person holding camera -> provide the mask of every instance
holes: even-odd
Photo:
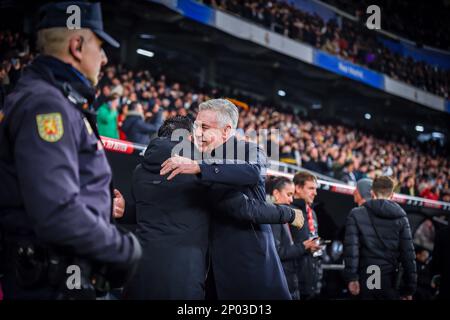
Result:
[[[297,270],[298,274],[300,290],[300,299],[305,300],[310,300],[317,296],[320,292],[320,287],[322,275],[322,271],[320,257],[322,253],[320,239],[318,235],[318,222],[317,217],[314,211],[311,207],[317,194],[317,180],[316,176],[306,171],[301,171],[296,173],[293,179],[295,187],[294,199],[292,205],[293,207],[302,211],[304,215],[305,225],[302,229],[290,228],[294,243],[301,247],[305,250],[303,254],[299,259],[299,266]]]
[[[95,113],[90,109],[95,97],[95,89],[101,67],[107,63],[107,58],[102,48],[102,42],[118,47],[118,43],[103,31],[100,3],[62,2],[49,4],[40,9],[40,22],[38,28],[37,43],[41,53],[25,71],[11,94],[7,96],[0,120],[0,226],[3,237],[3,256],[0,260],[4,265],[2,283],[5,299],[95,299],[97,293],[107,294],[109,288],[122,286],[133,272],[141,255],[141,249],[136,237],[130,233],[121,232],[111,221],[113,211],[120,211],[124,208],[113,208],[113,202],[123,207],[123,197],[115,190],[118,199],[113,200],[112,175],[96,126]],[[79,28],[68,29],[69,12],[74,10],[79,12]]]

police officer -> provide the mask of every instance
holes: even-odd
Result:
[[[6,299],[94,298],[92,292],[107,291],[109,287],[121,286],[140,258],[140,245],[131,233],[121,232],[111,221],[112,205],[111,170],[96,129],[95,116],[90,107],[94,99],[100,68],[108,62],[102,47],[103,42],[118,48],[119,43],[103,31],[100,3],[65,2],[48,4],[41,9],[37,43],[41,53],[25,71],[13,91],[6,99],[0,118],[0,226],[3,236],[3,251],[4,277],[0,279]],[[69,17],[74,28],[67,28]]]

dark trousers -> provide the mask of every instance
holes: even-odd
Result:
[[[17,282],[14,274],[8,272],[1,278],[1,282],[4,296],[4,300],[53,300],[57,298],[57,291],[53,288],[49,286],[42,286],[38,288],[28,289],[22,288]]]
[[[381,279],[380,283],[381,283],[380,289],[369,289],[367,285],[367,275],[360,278],[360,298],[363,300],[399,300],[400,296],[398,290],[395,285],[397,273],[389,273],[385,274],[381,273]]]

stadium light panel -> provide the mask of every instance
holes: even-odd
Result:
[[[282,97],[286,96],[286,92],[283,90],[278,90],[278,95]]]
[[[141,34],[140,37],[142,39],[154,39],[155,37],[154,35],[148,34]]]
[[[415,128],[416,131],[419,132],[424,132],[424,127],[421,125],[416,125]]]
[[[439,139],[443,139],[445,137],[443,133],[439,132],[432,132],[432,134],[431,134],[433,138]]]
[[[136,52],[141,55],[146,56],[152,58],[154,55],[155,54],[151,51],[146,50],[139,48]]]

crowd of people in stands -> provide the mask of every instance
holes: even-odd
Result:
[[[382,29],[386,30],[402,37],[410,39],[420,45],[426,45],[446,50],[450,50],[450,26],[447,22],[450,11],[450,3],[443,1],[435,1],[431,7],[427,2],[422,2],[411,5],[411,1],[401,0],[394,1],[384,0],[373,1],[363,0],[359,1],[341,0],[325,0],[325,2],[334,6],[357,17],[364,17],[366,13],[366,8],[374,4],[380,7],[382,15]]]
[[[354,185],[357,180],[365,177],[374,178],[380,175],[390,175],[400,182],[397,191],[405,194],[437,200],[442,199],[450,200],[449,187],[450,165],[445,157],[432,157],[405,143],[382,140],[353,128],[319,123],[315,121],[300,119],[297,115],[281,112],[273,108],[262,105],[254,105],[246,110],[242,109],[238,126],[237,135],[251,140],[251,132],[257,132],[261,129],[280,129],[279,154],[281,162],[300,166]],[[100,104],[107,99],[107,93],[122,92],[118,98],[119,120],[116,125],[127,136],[130,129],[125,126],[130,114],[129,106],[137,103],[142,106],[141,116],[142,120],[149,128],[145,134],[147,140],[149,135],[157,130],[151,126],[169,117],[177,115],[195,115],[198,104],[210,98],[220,97],[219,92],[198,93],[182,88],[178,82],[169,83],[164,75],[156,79],[147,71],[134,72],[129,70],[109,67],[100,83]],[[137,142],[146,143],[146,141],[133,139]]]
[[[433,66],[421,61],[417,61],[393,52],[384,46],[377,38],[377,34],[357,23],[348,19],[343,19],[340,24],[334,19],[325,22],[319,15],[306,12],[293,5],[283,1],[239,0],[203,0],[204,3],[238,15],[262,25],[271,30],[293,39],[305,42],[316,48],[321,49],[357,64],[365,66],[416,87],[443,97],[448,98],[450,91],[450,71]]]
[[[257,103],[241,111],[237,134],[243,137],[247,134],[262,129],[280,129],[280,137],[276,142],[279,146],[280,161],[299,166],[353,184],[358,180],[365,177],[374,178],[380,175],[388,175],[396,178],[399,183],[396,192],[436,200],[450,201],[450,162],[445,156],[432,156],[406,143],[384,140],[364,132],[346,126],[322,123],[312,120],[301,119],[296,115]],[[156,77],[147,70],[130,70],[118,65],[106,67],[99,83],[95,106],[100,134],[114,138],[119,138],[143,144],[147,144],[152,134],[157,131],[163,120],[176,115],[190,115],[195,116],[198,105],[205,100],[220,97],[221,93],[216,90],[205,92],[170,81],[163,75]],[[26,65],[35,57],[30,51],[26,40],[18,35],[8,32],[0,32],[0,48],[9,46],[9,50],[2,50],[0,76],[2,90],[6,92]]]

